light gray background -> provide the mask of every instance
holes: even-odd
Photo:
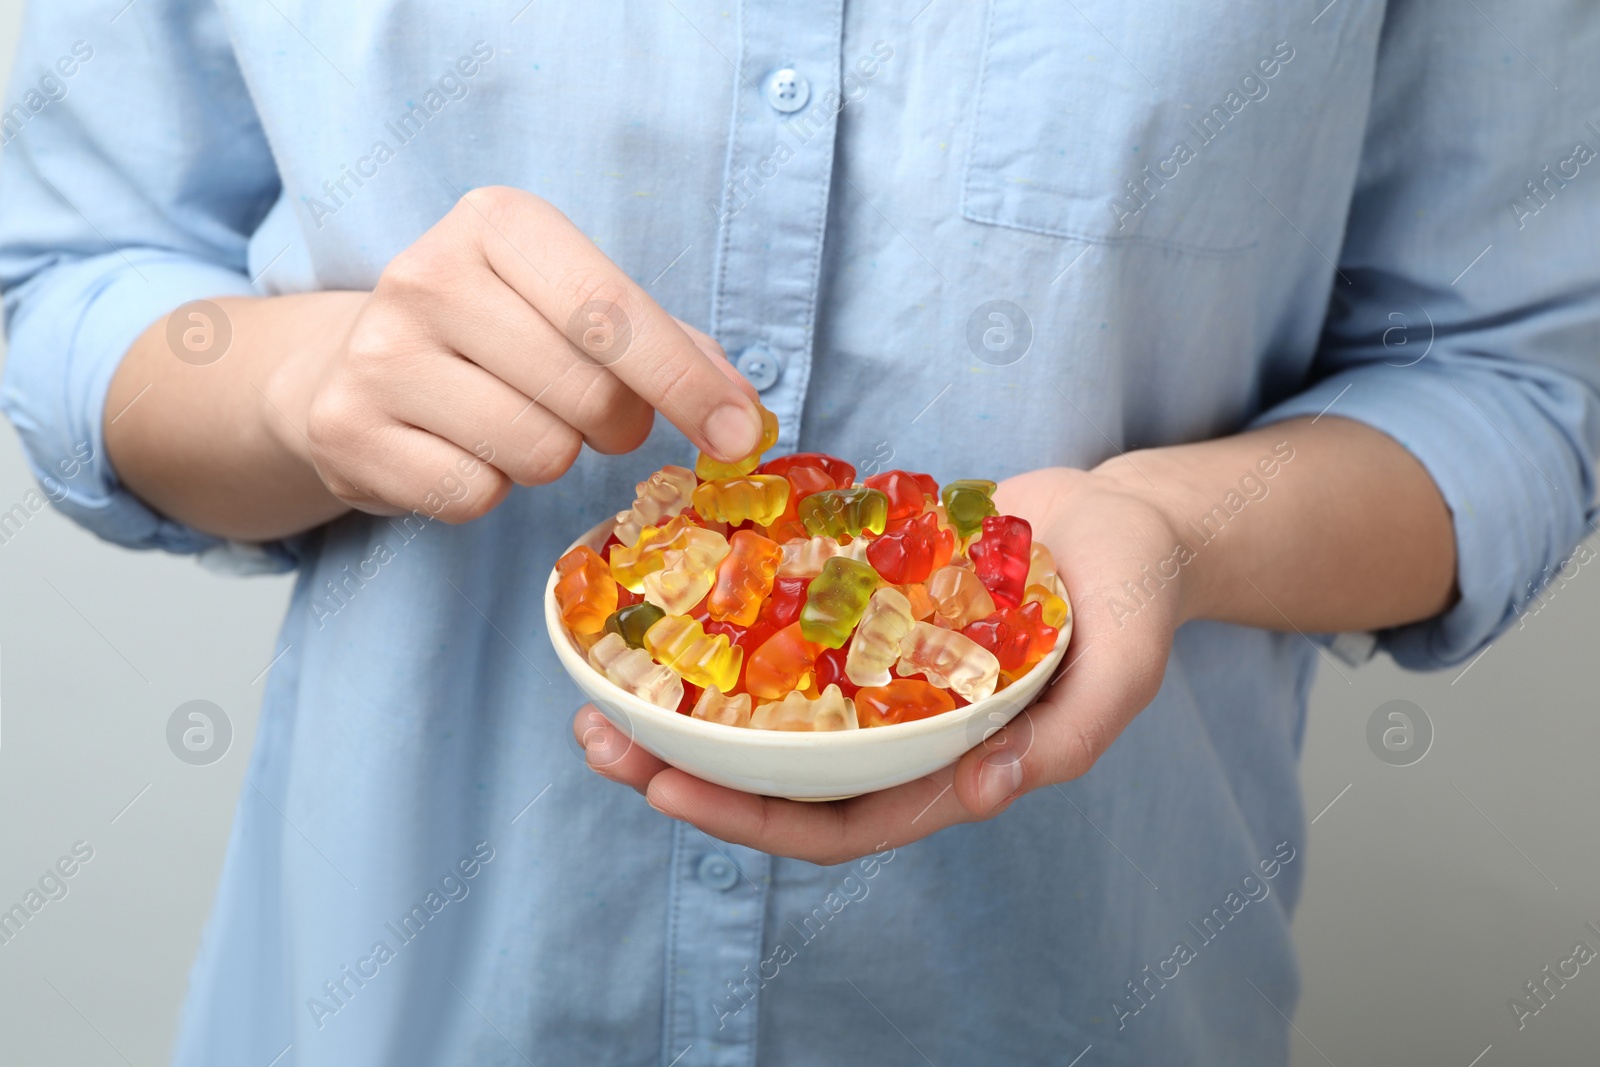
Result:
[[[1302,776],[1313,825],[1304,861],[1309,879],[1295,928],[1304,976],[1293,1067],[1370,1064],[1454,1067],[1600,1063],[1600,964],[1587,967],[1519,1033],[1507,1000],[1582,939],[1600,949],[1585,921],[1600,923],[1600,725],[1594,713],[1600,670],[1592,633],[1600,619],[1600,567],[1574,567],[1543,606],[1463,673],[1411,676],[1382,659],[1360,669],[1324,664],[1314,692]],[[90,842],[95,856],[0,954],[0,1063],[157,1066],[168,1057],[188,971],[210,903],[254,730],[264,671],[290,587],[287,578],[227,579],[204,572],[192,560],[110,548],[46,508],[0,547],[0,911],[10,907],[78,840]],[[166,719],[179,704],[200,697],[224,707],[235,730],[231,751],[211,767],[186,766],[166,748]],[[1435,725],[1433,749],[1413,767],[1389,767],[1367,748],[1366,721],[1377,706],[1396,698],[1417,702]],[[12,430],[0,427],[0,513],[33,487]],[[0,72],[10,68],[21,9],[20,0],[0,0]]]

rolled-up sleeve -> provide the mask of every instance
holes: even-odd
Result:
[[[0,154],[0,285],[4,295],[8,348],[0,405],[19,432],[32,469],[60,510],[103,538],[133,547],[202,552],[218,541],[153,512],[121,485],[104,450],[105,399],[112,376],[129,347],[147,328],[190,300],[255,293],[245,269],[249,237],[279,193],[279,177],[218,13],[209,2],[147,2],[107,24],[103,11],[80,4],[30,4],[4,116],[4,147]]]
[[[1315,362],[1315,385],[1260,415],[1257,426],[1292,417],[1339,416],[1373,426],[1409,449],[1431,474],[1454,518],[1460,600],[1439,618],[1381,633],[1378,642],[1406,667],[1438,667],[1462,661],[1499,636],[1594,526],[1595,456],[1600,446],[1600,70],[1600,10],[1589,4],[1479,5],[1397,0],[1389,5],[1367,137],[1323,340]],[[1491,18],[1526,42],[1526,56],[1510,45]]]

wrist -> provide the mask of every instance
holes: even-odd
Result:
[[[1154,543],[1159,546],[1140,568],[1150,582],[1158,583],[1175,594],[1175,624],[1209,616],[1214,604],[1220,553],[1206,551],[1207,541],[1196,533],[1195,518],[1206,512],[1202,497],[1193,487],[1193,479],[1185,476],[1180,464],[1160,449],[1119,454],[1094,468],[1091,473],[1121,493],[1135,499],[1159,517],[1161,531]]]
[[[254,420],[256,435],[269,445],[315,476],[316,465],[306,427],[311,406],[343,348],[356,319],[366,302],[367,293],[341,292],[308,294],[300,311],[308,321],[317,323],[315,328],[297,332],[299,342],[283,345],[261,375],[255,394]]]

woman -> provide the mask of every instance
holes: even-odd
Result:
[[[1327,634],[1366,634],[1411,667],[1461,662],[1494,637],[1589,526],[1597,432],[1595,198],[1585,191],[1600,15],[1410,0],[1291,8],[1249,0],[1160,13],[1132,4],[718,5],[341,5],[142,0],[115,15],[74,3],[32,8],[7,121],[0,254],[11,350],[3,401],[42,476],[84,442],[94,458],[58,506],[107,539],[300,572],[175,1055],[177,1063],[1284,1063],[1297,987],[1288,924],[1306,864],[1296,766],[1307,689]],[[856,800],[813,806],[736,794],[664,767],[584,707],[541,632],[541,590],[556,555],[661,464],[751,448],[757,397],[783,421],[779,451],[826,450],[873,469],[1006,477],[998,501],[1054,550],[1078,612],[1067,672],[1035,707],[946,772]],[[1539,65],[1508,50],[1496,24],[1537,43]]]

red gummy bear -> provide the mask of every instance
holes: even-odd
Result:
[[[768,460],[757,468],[759,473],[787,476],[791,469],[798,467],[814,467],[824,470],[833,480],[833,488],[846,489],[853,485],[856,473],[855,467],[842,459],[822,453],[796,453]]]
[[[1002,607],[990,615],[968,624],[960,632],[994,654],[999,661],[1001,669],[1012,674],[1031,666],[1053,649],[1059,632],[1042,622],[1042,605],[1033,601],[1020,607]]]
[[[801,501],[818,492],[835,488],[834,478],[820,467],[800,464],[790,466],[782,475],[790,484],[790,493],[783,512],[767,529],[767,536],[780,543],[791,539],[810,536],[798,519],[798,508]]]
[[[1026,520],[1012,516],[999,515],[984,517],[981,536],[969,546],[968,553],[978,577],[1000,607],[1014,607],[1022,601],[1029,569],[1032,539],[1030,525]]]
[[[844,697],[854,698],[860,687],[851,682],[845,672],[845,664],[849,646],[848,640],[845,646],[838,649],[826,649],[818,655],[813,668],[815,675],[815,684],[818,691],[824,690],[830,683],[838,685]]]
[[[939,529],[936,513],[930,510],[914,517],[890,523],[885,532],[870,542],[866,552],[867,560],[887,582],[898,585],[925,581],[936,567],[942,534],[950,537],[953,548],[953,535]]]
[[[873,475],[865,480],[864,487],[880,489],[888,498],[888,520],[891,524],[897,520],[918,516],[924,509],[927,496],[938,500],[939,490],[937,482],[929,475],[899,470],[892,470]]]

